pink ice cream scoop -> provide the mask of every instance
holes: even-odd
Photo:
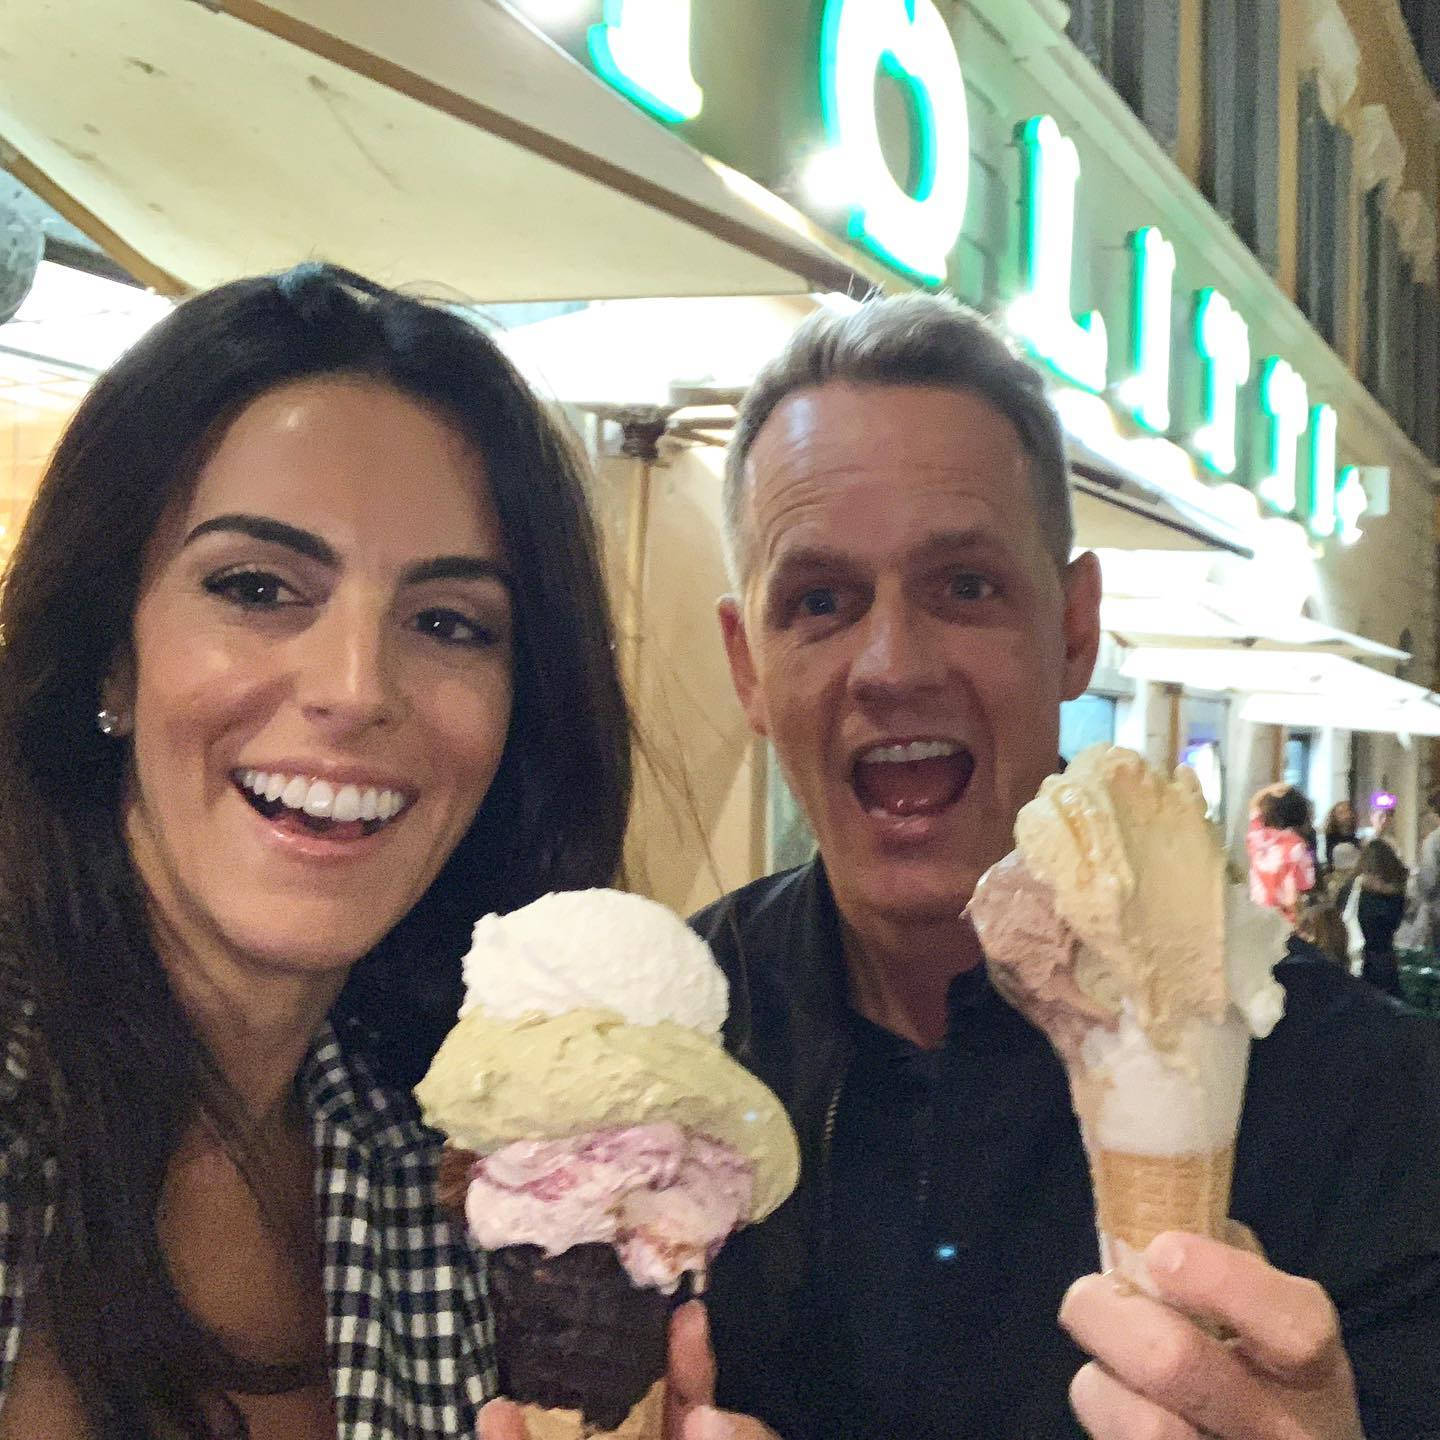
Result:
[[[733,1149],[667,1122],[603,1130],[561,1140],[516,1141],[472,1162],[465,1198],[466,1221],[478,1244],[491,1251],[514,1245],[536,1245],[552,1256],[585,1243],[613,1244],[633,1283],[670,1293],[688,1272],[702,1285],[710,1261],[749,1211],[753,1188],[753,1166]]]
[[[1115,1014],[1083,992],[1074,976],[1080,938],[1056,912],[1053,890],[1031,874],[1018,852],[1012,852],[987,872],[968,910],[987,957],[990,978],[998,991],[1049,1038],[1068,1067],[1080,1065],[1081,1044],[1096,1025],[1114,1028]]]

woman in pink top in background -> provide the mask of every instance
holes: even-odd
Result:
[[[1294,786],[1282,785],[1261,790],[1252,803],[1252,815],[1247,837],[1251,898],[1255,903],[1279,910],[1293,926],[1296,920],[1301,897],[1316,885],[1315,856],[1307,835],[1311,833],[1312,809],[1309,801]]]

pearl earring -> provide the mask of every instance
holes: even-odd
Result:
[[[120,731],[121,720],[118,714],[107,707],[103,707],[97,712],[96,723],[101,733],[107,736],[114,736]]]

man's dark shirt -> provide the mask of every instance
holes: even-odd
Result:
[[[732,979],[730,1045],[787,1102],[802,1143],[801,1189],[773,1218],[734,1237],[718,1260],[709,1297],[723,1405],[762,1417],[787,1440],[1080,1440],[1065,1394],[1084,1358],[1054,1322],[1065,1288],[1098,1265],[1087,1170],[1062,1068],[1044,1037],[999,998],[980,969],[958,977],[950,989],[950,1026],[943,1048],[928,1053],[854,1015],[846,1005],[837,915],[819,862],[739,890],[694,919]],[[1270,1038],[1254,1045],[1231,1212],[1254,1229],[1278,1268],[1318,1279],[1337,1302],[1358,1380],[1368,1440],[1440,1440],[1440,1047],[1440,1025],[1400,1007],[1299,946],[1276,970],[1287,991],[1288,1015]]]

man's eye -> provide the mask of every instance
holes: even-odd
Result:
[[[950,592],[953,598],[962,601],[978,601],[987,599],[995,593],[995,585],[983,576],[966,573],[953,576],[950,585]]]
[[[299,598],[294,590],[273,573],[257,570],[227,571],[204,580],[204,587],[208,592],[243,608],[259,609],[299,603]]]
[[[803,615],[815,617],[834,615],[839,607],[834,590],[818,588],[806,592],[799,597],[798,608]]]
[[[420,612],[411,624],[415,630],[443,644],[481,649],[495,645],[500,638],[495,630],[454,610],[436,608]]]

